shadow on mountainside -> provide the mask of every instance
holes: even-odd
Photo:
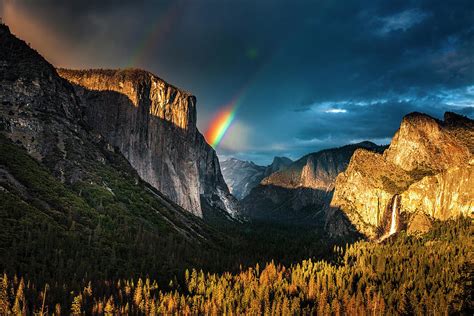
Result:
[[[242,202],[242,211],[247,218],[251,221],[281,224],[288,224],[323,230],[331,237],[341,237],[348,236],[359,237],[357,230],[351,223],[344,212],[337,208],[330,207],[330,203],[333,195],[333,190],[329,191],[304,187],[296,188],[288,188],[275,185],[261,185],[253,189],[253,190]]]
[[[336,209],[330,209],[328,205],[332,197],[332,192],[307,188],[291,189],[267,185],[260,189],[267,189],[272,191],[271,199],[267,193],[260,195],[252,194],[244,199],[245,203],[242,207],[246,221],[229,224],[223,215],[210,208],[203,209],[204,218],[232,237],[235,243],[232,252],[244,263],[250,265],[257,263],[270,262],[271,260],[288,265],[309,258],[332,260],[334,246],[343,246],[364,238],[351,223],[343,211]]]
[[[315,225],[318,219],[324,219],[323,212],[324,208],[329,202],[331,198],[331,193],[326,191],[308,188],[287,188],[275,185],[263,185],[261,184],[253,189],[249,195],[242,200],[242,213],[251,220],[275,222],[290,222],[296,224],[307,226],[311,226]]]

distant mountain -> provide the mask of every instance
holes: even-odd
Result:
[[[250,191],[254,187],[264,178],[265,166],[260,166],[250,161],[243,161],[235,158],[231,158],[222,162],[221,163],[221,169],[224,179],[228,186],[231,193],[239,200],[245,197]]]
[[[331,206],[343,211],[357,229],[372,238],[380,237],[390,232],[390,225],[392,233],[406,228],[410,231],[425,230],[431,219],[444,220],[462,215],[469,216],[474,215],[474,121],[454,113],[446,112],[443,122],[421,113],[412,113],[405,116],[388,149],[382,154],[360,149],[355,152],[346,171],[340,174],[337,178]]]
[[[275,156],[271,164],[267,166],[264,173],[264,177],[267,177],[272,174],[278,171],[282,171],[286,169],[293,161],[290,159],[286,157],[281,157]]]
[[[277,171],[282,170],[292,163],[291,159],[284,157],[274,157],[273,163],[268,166],[260,166],[250,161],[244,161],[233,158],[226,160],[221,163],[222,171],[223,176],[231,192],[239,201],[249,194],[250,190],[257,186],[263,178]]]
[[[242,201],[243,211],[247,217],[262,220],[269,220],[286,221],[290,219],[303,220],[307,217],[319,216],[324,207],[329,204],[335,180],[338,174],[346,169],[352,155],[356,149],[363,148],[377,152],[383,151],[384,147],[368,142],[362,142],[337,148],[324,150],[309,154],[292,163],[282,170],[272,173],[261,181],[260,185],[254,188]]]

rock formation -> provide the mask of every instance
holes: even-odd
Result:
[[[33,157],[48,165],[60,179],[72,183],[80,179],[87,169],[73,160],[87,156],[98,161],[105,161],[103,154],[95,149],[94,141],[106,143],[109,150],[121,152],[142,178],[179,205],[201,217],[201,198],[209,201],[210,206],[223,207],[226,212],[235,213],[235,199],[231,196],[220,172],[219,162],[216,154],[196,128],[196,101],[195,97],[172,86],[148,72],[139,70],[109,70],[77,71],[57,70],[35,51],[11,34],[7,26],[1,24],[0,74],[1,86],[0,129],[12,140],[23,145]],[[73,83],[60,77],[58,72]]]
[[[251,190],[260,183],[262,179],[275,172],[285,169],[292,162],[289,158],[283,157],[274,157],[273,163],[265,167],[266,166],[260,166],[250,161],[244,161],[233,158],[226,160],[221,163],[222,173],[231,193],[238,199],[242,199],[249,194]]]
[[[407,190],[401,195],[405,212],[414,213],[421,210],[428,215],[436,219],[445,220],[461,214],[468,216],[474,212],[474,158],[467,163],[462,163],[457,166],[452,167],[433,176],[427,176],[409,186]]]
[[[121,152],[85,122],[85,110],[72,85],[58,75],[54,67],[24,42],[14,36],[6,25],[0,24],[0,214],[1,247],[0,266],[31,273],[41,270],[41,277],[61,275],[68,279],[89,277],[93,274],[112,277],[119,270],[127,274],[169,270],[169,263],[186,266],[203,263],[201,253],[224,243],[219,232],[175,203],[149,184],[142,180]],[[184,123],[187,117],[182,117],[180,122]],[[80,257],[82,264],[76,262]]]
[[[460,117],[456,117],[455,113],[447,113],[445,122],[439,121],[425,114],[417,113],[412,113],[405,116],[398,131],[396,132],[388,149],[384,154],[385,159],[391,162],[406,171],[424,171],[437,172],[465,162],[470,155],[474,140],[474,130],[470,130],[469,126],[465,126],[462,122],[469,124],[469,122]],[[464,139],[455,135],[456,131],[463,133],[467,137]]]
[[[124,70],[72,70],[58,69],[59,74],[73,84],[78,95],[84,112],[84,120],[92,129],[101,135],[110,143],[119,149],[137,171],[140,177],[152,185],[178,204],[198,216],[202,216],[201,198],[207,199],[213,206],[222,207],[231,214],[235,214],[235,203],[221,175],[219,163],[216,153],[207,143],[196,127],[196,101],[195,97],[169,84],[148,72],[134,69]]]
[[[108,189],[107,185],[98,174],[101,167],[107,165],[109,171],[124,176],[138,187],[137,191],[146,190],[146,194],[152,195],[165,210],[173,215],[165,215],[163,210],[153,212],[161,220],[164,216],[167,223],[182,232],[200,226],[193,223],[196,218],[183,210],[151,187],[142,185],[142,181],[121,154],[117,151],[98,134],[91,132],[85,123],[80,101],[70,83],[59,76],[54,67],[24,42],[12,35],[6,25],[0,24],[0,102],[0,132],[4,137],[25,148],[27,153],[49,169],[56,178],[69,187],[86,183],[91,186]],[[41,206],[51,210],[55,208],[46,204]],[[21,183],[10,176],[9,182]],[[28,197],[27,187],[24,196]]]
[[[356,227],[369,237],[374,238],[386,233],[386,228],[381,227],[384,218],[389,211],[387,207],[395,195],[400,195],[399,210],[410,220],[410,214],[421,212],[436,219],[443,220],[461,215],[471,216],[474,211],[474,188],[473,165],[474,121],[453,113],[446,113],[443,122],[421,113],[413,113],[405,116],[388,149],[382,154],[375,153],[360,149],[355,152],[346,171],[340,174],[337,178],[331,206],[342,210]]]
[[[339,173],[345,170],[354,151],[358,148],[366,148],[369,150],[376,150],[380,147],[370,142],[362,142],[357,144],[348,145],[338,148],[323,150],[316,153],[309,154],[296,161],[284,170],[272,174],[262,181],[262,185],[271,185],[294,189],[297,188],[306,188],[317,189],[327,191],[331,191],[334,185],[334,180]]]

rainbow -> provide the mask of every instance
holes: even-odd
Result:
[[[258,75],[262,70],[265,64],[263,64],[255,71],[253,75],[241,88],[234,98],[217,113],[210,122],[206,131],[204,135],[207,142],[215,149],[216,149],[219,144],[222,140],[233,121],[235,117],[236,113],[238,109],[245,99],[250,92],[252,86],[256,79]]]
[[[173,27],[173,23],[178,19],[182,5],[182,1],[174,1],[166,8],[163,11],[148,28],[148,30],[137,45],[135,46],[135,50],[127,64],[127,67],[136,67],[141,65],[146,59],[149,53],[153,51],[154,46],[161,41],[166,34],[170,32]]]
[[[208,142],[214,149],[218,146],[234,119],[240,102],[241,98],[236,98],[234,101],[225,106],[214,116],[205,133],[205,137]]]

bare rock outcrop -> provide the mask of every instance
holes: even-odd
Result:
[[[362,142],[357,144],[348,145],[338,148],[329,149],[306,155],[293,163],[283,170],[271,174],[261,181],[262,185],[270,185],[293,189],[302,187],[305,188],[318,189],[330,192],[333,188],[335,179],[338,174],[346,169],[351,156],[356,149],[361,148],[365,148],[369,150],[376,150],[380,147],[370,142]]]
[[[384,154],[386,160],[398,166],[407,171],[422,170],[429,170],[435,172],[447,169],[452,166],[460,164],[469,159],[470,155],[469,147],[451,133],[455,127],[448,125],[425,114],[417,113],[411,113],[404,117],[402,121],[399,129],[394,136],[389,148]],[[474,138],[473,130],[467,131]],[[464,129],[461,125],[458,129]]]
[[[433,176],[428,176],[414,183],[401,195],[405,211],[412,213],[419,211],[423,211],[428,215],[437,219],[444,220],[461,215],[470,216],[474,211],[474,159],[470,163],[464,164],[450,168]]]
[[[444,220],[461,215],[472,216],[474,209],[474,183],[472,162],[474,131],[474,121],[453,113],[446,113],[444,122],[420,113],[411,113],[404,118],[388,149],[382,155],[358,149],[353,156],[346,171],[337,176],[334,194],[330,206],[342,210],[356,227],[368,237],[375,238],[384,233],[382,226],[382,219],[387,217],[392,210],[387,207],[395,195],[400,195],[398,210],[408,222],[414,213],[421,212],[436,219]]]
[[[427,232],[431,229],[432,225],[432,223],[430,217],[422,212],[418,212],[413,215],[407,228],[407,233],[410,235],[419,235],[423,234]]]

